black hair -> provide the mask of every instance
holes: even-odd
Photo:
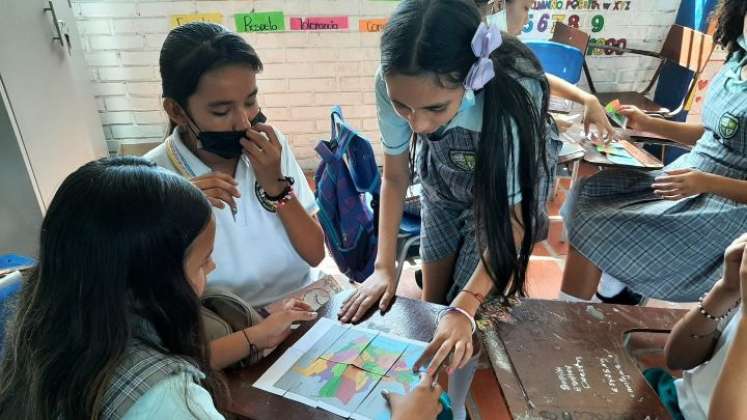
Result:
[[[714,12],[712,19],[716,19],[717,25],[714,37],[715,42],[727,49],[729,59],[737,50],[745,54],[745,50],[737,43],[737,39],[743,34],[744,19],[747,12],[747,1],[743,0],[721,0]]]
[[[545,157],[545,127],[549,97],[549,88],[541,66],[530,50],[514,37],[503,32],[503,44],[490,57],[494,63],[495,77],[482,88],[484,99],[483,123],[475,167],[474,198],[478,251],[498,293],[504,296],[524,293],[524,285],[528,260],[537,237],[540,204],[538,192],[542,171],[549,171]],[[403,0],[392,15],[382,34],[381,45],[382,71],[384,75],[396,74],[433,77],[435,82],[445,87],[457,87],[462,85],[471,67],[477,60],[471,48],[471,41],[481,21],[480,13],[473,0]],[[518,185],[522,194],[521,213],[524,234],[518,251],[514,241],[511,221],[516,219],[509,205],[509,193],[507,181],[511,164],[518,165]],[[528,91],[518,82],[520,78],[534,79],[542,85],[543,94],[539,111]],[[517,129],[519,150],[515,151],[511,134],[513,121]],[[518,156],[518,162],[512,162],[514,156]],[[508,160],[497,157],[508,156]]]
[[[0,419],[98,419],[101,415],[102,398],[133,334],[136,318],[145,319],[152,325],[168,354],[185,357],[208,375],[203,385],[219,399],[226,391],[222,381],[209,367],[209,350],[200,317],[200,300],[184,273],[185,257],[192,242],[205,229],[212,217],[211,207],[201,192],[180,176],[158,168],[141,158],[120,157],[97,160],[84,165],[64,180],[52,201],[42,224],[38,265],[22,287],[13,319],[9,324],[0,365]]]
[[[188,99],[196,90],[201,77],[209,71],[229,65],[245,65],[256,72],[262,72],[263,64],[253,47],[246,42],[242,37],[217,24],[201,22],[193,22],[172,29],[167,36],[161,49],[159,62],[162,85],[163,96],[174,100],[186,111]],[[171,120],[169,134],[177,125]]]

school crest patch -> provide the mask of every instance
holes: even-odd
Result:
[[[725,112],[721,117],[719,121],[718,131],[721,136],[725,139],[729,139],[735,136],[739,130],[739,119],[735,116],[729,112]]]
[[[277,212],[276,204],[269,200],[268,200],[264,191],[261,187],[259,183],[255,181],[255,194],[259,202],[264,209],[269,212],[273,213]]]
[[[462,170],[472,172],[470,171],[474,171],[476,164],[476,156],[475,152],[468,151],[453,150],[449,152],[449,156],[452,163],[457,167]]]

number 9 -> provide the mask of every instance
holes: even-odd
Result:
[[[601,15],[597,15],[593,17],[591,21],[592,25],[592,32],[599,32],[604,28],[605,20],[603,16]]]

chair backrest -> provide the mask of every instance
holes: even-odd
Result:
[[[661,57],[671,62],[699,74],[704,68],[709,60],[714,47],[714,42],[712,36],[693,29],[684,27],[679,25],[673,25],[670,30],[666,38],[660,53]]]
[[[590,41],[590,35],[578,29],[569,26],[558,21],[555,25],[555,29],[551,41],[574,47],[582,52],[583,55],[586,55]]]
[[[583,68],[584,58],[584,54],[577,48],[557,42],[547,41],[530,40],[524,43],[534,52],[542,65],[545,72],[549,73],[561,78],[574,85],[579,82]]]

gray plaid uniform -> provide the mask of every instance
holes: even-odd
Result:
[[[453,282],[447,294],[447,300],[451,301],[467,283],[479,263],[475,228],[476,224],[473,208],[474,165],[481,134],[461,127],[455,127],[437,137],[418,135],[417,171],[422,185],[420,254],[424,262],[436,261],[452,255],[457,255],[452,278]],[[554,170],[561,144],[554,123],[548,122],[546,160],[550,173],[542,176],[538,191],[538,200],[542,204],[538,221],[539,240],[546,238],[547,224],[546,203],[554,177]],[[520,195],[518,180],[514,180],[514,158],[498,157],[507,160],[508,174],[507,184],[509,195]],[[538,82],[527,79],[520,80],[538,105],[541,92]]]
[[[747,230],[747,206],[713,194],[704,194],[676,201],[661,200],[653,194],[651,184],[663,171],[646,172],[633,170],[616,169],[603,171],[577,183],[561,211],[568,227],[570,244],[598,267],[626,284],[635,291],[649,297],[678,301],[692,301],[711,288],[720,276],[724,250],[734,239]],[[668,170],[688,167],[740,180],[747,180],[747,81],[741,81],[736,76],[745,60],[741,53],[728,62],[711,83],[704,105],[703,119],[706,130],[694,149],[663,169]]]
[[[157,384],[173,375],[183,372],[189,373],[195,383],[199,383],[205,376],[194,364],[183,358],[166,354],[166,351],[160,348],[160,339],[151,324],[139,317],[135,324],[135,336],[130,341],[124,355],[115,369],[111,381],[106,390],[103,399],[101,413],[101,418],[105,420],[123,418],[132,405],[149,390]]]

